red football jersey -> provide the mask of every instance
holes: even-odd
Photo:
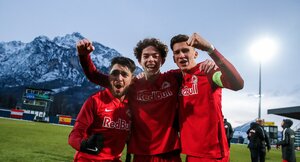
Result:
[[[186,154],[190,157],[211,159],[220,158],[225,161],[229,156],[229,151],[224,126],[221,103],[222,94],[221,87],[233,90],[239,90],[243,88],[244,82],[241,76],[235,68],[221,53],[214,49],[214,52],[209,54],[212,59],[213,59],[220,69],[217,71],[212,71],[208,74],[199,71],[199,64],[184,75],[179,94],[180,102],[179,114],[181,130],[180,133],[181,136],[182,152]]]
[[[129,116],[128,100],[121,101],[113,96],[109,90],[105,88],[105,90],[96,93],[88,98],[81,109],[78,115],[74,126],[72,131],[69,136],[69,142],[72,147],[77,150],[75,158],[85,157],[83,158],[98,160],[108,160],[119,159],[124,148],[126,140],[127,140],[131,122]],[[80,145],[83,139],[85,139],[94,134],[102,134],[104,139],[103,143],[104,147],[98,155],[94,155],[86,153],[80,152]]]
[[[180,71],[174,71],[169,71],[165,73],[160,74],[158,78],[154,82],[150,82],[144,79],[140,79],[135,81],[133,85],[131,86],[128,94],[130,107],[132,115],[132,123],[131,135],[128,146],[128,150],[130,153],[142,155],[152,155],[164,153],[172,151],[180,148],[179,142],[178,131],[175,127],[174,124],[178,109],[178,92],[179,86],[178,77],[175,76],[181,75]]]
[[[179,95],[180,101],[179,115],[180,125],[181,130],[180,133],[181,139],[182,153],[193,156],[197,157],[220,158],[228,155],[228,147],[225,133],[224,128],[222,112],[221,107],[221,103],[222,89],[212,82],[212,75],[215,71],[211,72],[208,74],[199,71],[199,63],[198,65],[185,74],[183,79],[182,84]]]

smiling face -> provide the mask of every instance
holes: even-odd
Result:
[[[109,78],[110,83],[111,87],[111,91],[114,96],[118,98],[119,98],[123,97],[126,93],[133,77],[133,76],[132,72],[128,69],[128,67],[120,65],[121,64],[114,64],[111,68]]]
[[[153,46],[149,46],[145,48],[144,48],[141,55],[141,59],[140,59],[139,63],[142,67],[144,69],[145,75],[150,76],[152,76],[159,73],[160,72],[160,68],[163,62],[163,60],[158,50]]]
[[[193,47],[189,46],[188,46],[186,42],[178,42],[180,43],[175,43],[173,46],[173,57],[174,61],[177,65],[182,71],[186,71],[189,70],[195,66],[196,66],[196,61],[195,59],[197,58],[198,54]]]

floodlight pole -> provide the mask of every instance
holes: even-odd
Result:
[[[259,60],[259,99],[258,114],[258,118],[261,119],[261,60]]]

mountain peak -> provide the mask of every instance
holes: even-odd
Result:
[[[77,41],[82,40],[80,39],[84,39],[84,38],[81,34],[77,32],[73,32],[72,34],[66,34],[66,35],[62,37],[58,36],[53,39],[53,43],[54,42],[59,45],[61,46],[74,47]]]
[[[36,37],[33,41],[34,42],[41,42],[46,43],[44,42],[52,41],[46,36],[41,35],[41,36]]]
[[[74,32],[71,34],[67,34],[66,36],[70,35],[74,37],[76,37],[81,39],[85,38],[78,32]]]

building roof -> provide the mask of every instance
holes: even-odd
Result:
[[[267,113],[269,114],[273,114],[282,116],[291,118],[300,120],[300,106],[294,106],[292,107],[286,107],[280,108],[268,109]]]

